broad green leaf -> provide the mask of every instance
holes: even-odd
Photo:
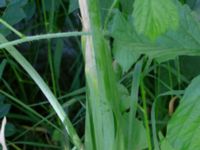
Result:
[[[166,139],[173,148],[177,150],[195,150],[199,149],[200,145],[199,141],[200,139],[200,127],[199,129],[200,121],[200,112],[199,114],[200,106],[200,100],[199,102],[200,96],[200,76],[197,76],[191,83],[186,90],[184,95],[180,102],[180,103],[177,109],[169,122],[168,126],[167,127],[167,132]]]
[[[176,6],[173,2],[172,0],[135,0],[134,5],[134,7],[133,16],[135,20],[134,21],[135,26],[138,33],[142,33],[146,35],[152,39],[154,39],[161,34],[166,32],[169,29],[177,29],[179,20],[178,13]]]
[[[146,131],[142,121],[137,120],[139,119],[135,119],[133,120],[134,124],[134,131],[131,137],[131,139],[132,139],[130,144],[131,148],[131,149],[136,150],[142,150],[146,148],[147,148],[148,145],[147,144]],[[129,129],[129,123],[128,125],[129,116],[126,114],[124,114],[123,117],[124,120],[123,121],[125,137],[125,143],[128,144],[128,134],[126,134],[130,132]],[[128,149],[127,147],[126,150]],[[128,146],[127,144],[126,146]]]
[[[16,133],[17,130],[16,129],[14,125],[10,123],[8,123],[6,124],[5,133],[5,137],[9,137]]]
[[[135,150],[142,150],[147,148],[148,147],[147,140],[146,130],[143,124],[143,122],[136,119],[134,122],[134,129],[133,136],[132,140],[133,138],[132,149]]]
[[[128,29],[127,24],[131,27],[131,23],[129,23],[126,19],[122,19],[124,20],[123,24],[123,28],[117,28],[116,33],[111,34],[114,38],[114,46],[113,50],[115,58],[117,56],[115,51],[119,51],[123,48],[125,54],[127,50],[132,50],[135,54],[139,55],[140,54],[144,54],[148,56],[153,59],[155,59],[159,62],[162,62],[167,61],[181,55],[195,56],[200,55],[200,24],[195,15],[189,8],[187,5],[183,6],[179,4],[177,4],[178,10],[179,8],[180,23],[179,28],[175,31],[170,31],[158,38],[157,42],[152,42],[144,39],[144,37],[140,36]],[[126,63],[118,58],[120,62],[119,63],[124,65],[126,70],[127,67],[127,63]],[[125,27],[129,33],[125,32],[122,32]],[[130,61],[128,66],[132,66],[131,62]],[[121,23],[116,21],[116,25]],[[132,37],[132,38],[129,36],[130,32]],[[130,53],[127,54],[131,55]]]
[[[190,80],[200,74],[200,57],[198,56],[184,56],[179,58],[180,62],[181,73],[189,80]]]
[[[9,3],[8,7],[9,6],[13,6],[18,7],[16,6],[21,7],[22,7],[26,5],[28,1],[29,0],[10,0]]]
[[[131,67],[137,60],[139,55],[138,54],[134,52],[132,48],[127,47],[124,45],[118,42],[118,40],[116,40],[115,43],[113,51],[114,55],[114,57],[122,67],[123,68],[123,72],[127,72]]]
[[[120,1],[122,8],[123,12],[127,14],[128,14],[132,13],[133,9],[133,4],[134,0],[120,0]]]
[[[10,109],[11,105],[9,104],[1,104],[0,107],[0,118],[2,118],[7,115]]]
[[[7,8],[4,13],[2,17],[3,19],[3,20],[7,21],[10,25],[13,25],[17,23],[22,20],[22,19],[26,17],[26,16],[22,8],[15,6],[11,6]]]
[[[123,72],[125,72],[129,70],[130,68],[136,61],[139,57],[140,55],[137,53],[133,51],[134,47],[127,47],[127,45],[120,42],[122,40],[127,42],[124,43],[132,43],[132,41],[138,41],[139,43],[139,37],[134,35],[136,35],[136,34],[134,30],[133,30],[131,26],[125,19],[120,12],[117,12],[115,16],[114,15],[113,23],[111,29],[111,33],[114,38],[113,51],[114,57],[119,64],[121,65]]]
[[[100,0],[99,3],[100,3],[100,7],[101,15],[102,23],[103,23],[108,13],[111,6],[114,1],[115,0]]]
[[[36,2],[33,0],[31,1],[28,3],[26,3],[28,4],[24,6],[24,11],[26,15],[26,19],[28,20],[32,18],[35,13],[36,9]]]
[[[69,8],[68,13],[72,13],[74,11],[79,8],[78,1],[79,0],[70,0],[69,3]]]
[[[161,141],[161,150],[175,150],[169,143],[166,139],[165,139]]]
[[[26,15],[23,9],[23,8],[27,2],[27,0],[13,0],[12,2],[11,0],[3,13],[3,15],[1,16],[3,20],[4,20],[9,24],[12,26],[13,25],[18,23],[23,19],[27,16]],[[0,33],[6,36],[7,35],[11,32],[11,31],[4,26],[0,24]]]

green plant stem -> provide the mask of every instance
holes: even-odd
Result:
[[[21,38],[25,37],[25,36],[14,28],[5,21],[4,20],[0,18],[0,23],[1,23],[6,27],[12,31]]]
[[[85,44],[84,41],[84,37],[82,38],[83,42],[83,46],[86,45],[84,53],[85,59],[85,71],[87,83],[87,88],[88,92],[87,99],[86,126],[86,150],[110,150],[117,149],[124,150],[124,138],[122,125],[122,119],[120,109],[120,98],[114,73],[112,66],[112,59],[108,43],[105,39],[103,33],[101,20],[100,13],[99,0],[79,0],[80,7],[83,20],[83,29],[90,32],[92,36],[85,38]]]
[[[60,38],[72,37],[75,36],[90,35],[90,33],[86,32],[64,32],[62,33],[54,33],[44,34],[32,36],[28,36],[21,39],[19,39],[9,42],[5,42],[1,44],[0,45],[0,49],[7,48],[5,47],[17,45],[27,42],[36,41],[47,39]]]
[[[50,69],[51,77],[52,84],[53,88],[53,92],[56,96],[57,94],[57,90],[56,86],[57,88],[56,84],[55,75],[55,71],[53,65],[52,53],[51,48],[51,43],[49,39],[47,44],[48,46],[48,60]]]
[[[178,88],[180,91],[181,87],[181,75],[180,62],[179,56],[178,55],[175,61],[176,66],[178,74],[177,80],[178,82]]]
[[[151,118],[152,130],[153,138],[152,136],[154,144],[154,149],[156,150],[160,150],[159,143],[157,135],[156,125],[155,110],[156,105],[157,101],[157,97],[156,97],[154,102],[152,106],[151,114]]]
[[[55,68],[54,67],[52,53],[51,40],[48,40],[48,57],[50,69],[52,81],[53,89],[54,94],[57,95],[58,87],[56,80],[55,72]],[[50,24],[49,25],[49,29],[48,29],[50,33],[53,32],[54,18],[54,10],[55,12],[54,8],[55,0],[51,0],[51,8],[49,20]]]
[[[142,79],[141,81],[141,92],[143,105],[144,115],[144,119],[147,135],[148,149],[148,150],[152,150],[151,137],[149,125],[149,123],[147,111],[146,95],[145,88],[144,87],[144,83]]]
[[[31,113],[48,124],[49,125],[56,129],[57,130],[62,133],[62,130],[46,118],[44,117],[33,109],[25,104],[15,97],[6,92],[2,90],[0,90],[0,93],[8,98],[12,101],[17,104],[22,108],[23,108],[24,111],[27,111]],[[14,138],[13,140],[15,140]]]
[[[54,0],[50,0],[51,5],[51,9],[49,17],[49,22],[47,19],[46,9],[45,7],[44,0],[42,0],[42,4],[44,19],[46,32],[50,32],[50,34],[53,30],[53,26],[54,14]],[[53,61],[51,47],[51,41],[48,39],[47,43],[48,47],[47,45],[48,53],[48,62],[50,70],[51,75],[51,79],[53,88],[53,92],[56,96],[57,91],[56,93],[57,89],[56,91],[57,88],[56,87],[55,72],[53,65]],[[48,25],[47,23],[48,21]]]
[[[46,30],[48,28],[49,24],[47,20],[46,9],[45,5],[44,0],[42,0],[42,9],[43,13],[44,17],[43,15],[44,19],[45,25],[44,23]]]
[[[64,2],[63,4],[63,0],[59,0],[62,8],[63,8],[64,12],[66,16],[66,21],[69,26],[71,30],[74,30],[75,28],[70,18],[69,19],[69,15],[66,8]],[[81,43],[79,39],[77,38],[79,37],[75,37],[75,40],[77,44],[80,49],[82,48],[81,45]]]
[[[170,63],[168,61],[167,66],[168,64],[168,69],[169,81],[170,87],[173,91],[173,80],[172,76]],[[172,97],[171,96],[171,98],[172,98]]]

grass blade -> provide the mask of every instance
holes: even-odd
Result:
[[[17,49],[12,46],[8,46],[8,44],[5,49],[6,49],[9,54],[17,61],[30,76],[35,82],[41,90],[48,100],[57,114],[63,124],[69,135],[72,141],[78,149],[81,149],[82,143],[81,145],[81,141],[76,132],[73,126],[68,117],[64,111],[62,107],[47,85],[44,81],[32,66],[17,50]],[[9,42],[4,38],[4,36],[0,34],[0,39],[1,43],[5,43]]]
[[[133,74],[133,80],[131,92],[131,96],[130,109],[129,122],[129,126],[128,143],[128,150],[131,150],[132,146],[132,142],[133,132],[134,120],[136,116],[137,107],[138,99],[139,90],[140,80],[141,73],[142,69],[143,59],[141,60],[136,64]]]

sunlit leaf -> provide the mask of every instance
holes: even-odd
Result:
[[[134,47],[129,47],[125,44],[121,44],[120,40],[121,41],[126,41],[126,43],[132,43],[132,41],[137,41],[139,42],[140,40],[131,26],[125,19],[122,15],[121,13],[117,12],[113,20],[113,24],[111,29],[111,33],[114,38],[113,51],[114,57],[119,64],[121,65],[123,72],[125,72],[129,70],[130,68],[136,61],[140,55],[137,53],[133,51]]]
[[[135,0],[134,5],[134,7],[133,16],[135,20],[134,21],[135,26],[138,33],[143,33],[149,37],[153,39],[154,39],[159,35],[166,32],[169,28],[170,28],[174,29],[178,27],[178,12],[176,6],[173,2],[172,0]]]
[[[186,90],[184,95],[180,102],[180,103],[177,109],[171,119],[168,125],[166,139],[173,148],[177,150],[190,150],[199,149],[200,145],[199,141],[200,139],[200,130],[199,126],[200,122],[200,112],[199,114],[200,106],[200,100],[199,102],[200,96],[200,76],[198,76],[198,77],[194,79]]]
[[[123,19],[123,26],[118,25],[118,27],[112,35],[113,35],[115,41],[114,42],[114,46],[113,51],[116,58],[116,50],[118,54],[122,49],[124,52],[123,56],[127,53],[128,56],[132,55],[132,53],[139,55],[144,54],[148,56],[153,59],[155,59],[159,62],[163,62],[172,59],[176,58],[177,56],[184,55],[193,56],[200,55],[200,24],[195,16],[195,14],[190,10],[188,6],[181,6],[179,3],[178,8],[179,8],[180,24],[177,30],[175,31],[172,30],[166,33],[159,37],[157,41],[153,42],[146,40],[142,36],[138,36],[135,32],[132,32],[128,27],[127,25],[128,23],[130,28],[131,24],[127,19]],[[129,57],[123,57],[125,58],[120,60],[121,59],[118,59],[119,63],[124,66],[125,70],[131,66],[134,61],[127,63],[123,63],[129,61],[127,60],[123,60]],[[125,28],[126,30],[122,29]],[[117,23],[120,24],[120,22]]]

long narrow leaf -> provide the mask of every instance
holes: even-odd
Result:
[[[18,51],[17,49],[12,46],[8,46],[5,48],[10,55],[17,61],[36,83],[43,93],[47,98],[50,103],[56,112],[58,116],[63,124],[73,142],[77,147],[79,150],[81,147],[81,141],[76,132],[73,126],[68,117],[59,103],[56,98],[51,91],[47,85],[41,77],[31,65]],[[8,42],[0,33],[0,39],[1,43],[6,43]]]

